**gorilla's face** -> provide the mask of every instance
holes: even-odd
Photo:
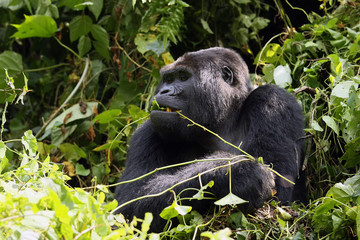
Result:
[[[205,127],[214,129],[221,124],[231,115],[240,108],[242,102],[252,89],[246,64],[243,61],[238,54],[230,50],[221,48],[211,48],[196,52],[188,53],[178,59],[173,63],[161,69],[162,80],[156,90],[154,98],[159,106],[161,110],[155,110],[151,112],[150,119],[156,130],[166,137],[190,140],[196,140],[197,136],[205,134],[203,130],[197,127],[188,127],[189,121],[181,118],[177,111],[181,111],[182,114]]]

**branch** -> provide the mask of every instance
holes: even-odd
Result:
[[[48,119],[35,136],[37,138],[42,132],[46,127],[60,111],[70,100],[76,92],[85,79],[88,73],[89,65],[90,65],[90,61],[87,57],[86,59],[86,64],[83,72],[81,77],[79,81],[73,90],[68,97],[63,103]]]

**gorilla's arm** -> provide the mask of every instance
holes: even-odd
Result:
[[[176,172],[170,173],[166,171],[160,172],[152,177],[147,183],[141,180],[137,190],[142,195],[156,194],[172,187],[179,182],[195,177],[197,178],[185,182],[173,188],[176,194],[180,193],[183,189],[193,188],[200,189],[200,184],[199,180],[196,176],[204,172],[219,166],[223,167],[200,176],[203,186],[213,180],[214,186],[205,190],[215,194],[217,198],[221,198],[225,196],[229,193],[229,178],[227,165],[229,161],[221,160],[219,161],[207,161],[194,163],[182,168],[178,168]],[[252,161],[246,160],[235,164],[231,166],[232,172],[232,192],[236,195],[250,202],[239,207],[244,211],[249,212],[262,206],[264,202],[272,196],[272,189],[274,189],[274,179],[272,173],[262,165]],[[152,230],[159,231],[164,222],[159,216],[161,211],[172,203],[174,195],[168,192],[158,197],[147,198],[125,206],[119,210],[126,216],[136,216],[142,218],[146,212],[152,212],[154,217],[153,227]],[[184,204],[189,204],[196,210],[201,212],[207,209],[209,205],[203,201],[191,200],[191,202],[181,202]],[[207,159],[217,159],[232,158],[235,156],[228,153],[221,152],[217,152],[205,158]],[[188,190],[181,193],[181,198],[188,198],[193,196],[197,192],[192,190]],[[232,161],[236,161],[241,159],[239,156]]]
[[[300,195],[305,199],[304,182],[301,170],[303,145],[304,145],[303,137],[304,121],[301,108],[294,97],[284,90],[274,85],[264,85],[253,91],[248,97],[244,103],[241,113],[241,120],[245,133],[245,138],[241,147],[250,154],[255,157],[264,157],[264,162],[271,165],[275,170],[297,184],[296,189],[303,192],[294,198],[293,190],[295,186],[283,179],[276,177],[276,183],[277,197],[283,202],[298,200],[304,201],[304,199],[297,199]]]

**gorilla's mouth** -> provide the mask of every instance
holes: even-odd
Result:
[[[172,112],[177,112],[181,110],[177,109],[174,109],[169,107],[165,107],[167,108],[160,109],[161,111]]]
[[[182,110],[173,107],[163,106],[155,106],[155,107],[153,106],[151,110],[152,111],[153,111],[170,112],[168,113],[175,112],[173,113],[177,112]]]

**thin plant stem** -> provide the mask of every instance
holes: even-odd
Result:
[[[254,160],[255,160],[253,156],[252,156],[248,153],[243,150],[239,147],[227,141],[221,137],[217,134],[203,126],[195,122],[181,113],[182,112],[178,111],[176,112],[183,118],[191,122],[192,124],[197,126],[210,133],[218,138],[225,143],[233,147],[241,152],[246,155],[249,159]]]
[[[112,209],[111,214],[115,213],[118,210],[123,207],[136,201],[137,201],[148,198],[160,196],[180,185],[193,179],[198,178],[198,174],[197,174],[193,176],[177,183],[166,189],[158,193],[154,194],[145,195],[131,200],[124,203],[120,205],[113,210]],[[224,167],[236,164],[243,161],[249,161],[249,159],[240,159],[225,165],[218,166],[205,171],[199,174],[202,175],[211,172]]]

